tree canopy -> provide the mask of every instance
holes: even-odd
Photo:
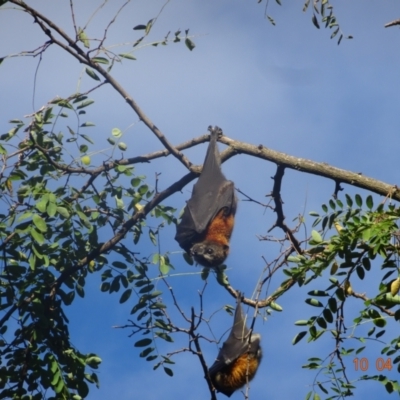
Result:
[[[376,10],[372,5],[333,6],[327,1],[306,1],[300,9],[281,1],[240,5],[225,1],[215,5],[174,1],[148,3],[116,1],[52,3],[0,1],[0,24],[6,28],[0,54],[3,114],[0,136],[1,178],[0,398],[55,399],[158,397],[223,398],[214,389],[207,373],[232,326],[232,311],[238,291],[244,294],[248,323],[261,337],[264,359],[254,380],[233,395],[239,398],[286,397],[339,399],[372,391],[381,397],[399,392],[400,338],[396,330],[400,316],[399,247],[400,243],[397,174],[392,165],[396,161],[398,57],[395,51],[397,22],[394,7]],[[198,267],[174,240],[176,226],[203,163],[208,125],[219,125],[225,134],[219,140],[224,175],[235,182],[239,204],[229,259],[217,270]]]

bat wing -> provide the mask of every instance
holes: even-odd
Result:
[[[222,348],[220,350],[216,360],[209,370],[211,376],[216,374],[219,371],[229,365],[246,352],[257,353],[260,346],[260,335],[256,334],[252,334],[250,345],[249,340],[250,330],[247,328],[241,305],[241,296],[239,293],[235,314],[233,326],[227,340],[223,344]]]
[[[177,228],[177,232],[175,238],[179,244],[185,251],[189,252],[192,246],[205,231],[208,225],[222,208],[226,208],[228,214],[236,209],[236,200],[233,182],[227,180],[221,171],[220,164],[220,156],[217,145],[217,140],[220,129],[211,129],[211,134],[210,141],[200,177],[194,186],[191,198],[187,203],[180,222]]]

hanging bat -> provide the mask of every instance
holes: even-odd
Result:
[[[177,226],[177,232],[175,238],[181,247],[188,253],[192,255],[197,263],[207,267],[217,267],[223,263],[229,252],[229,242],[233,228],[237,202],[234,190],[234,183],[226,179],[221,170],[221,161],[217,143],[218,136],[222,135],[222,129],[209,126],[210,140],[200,177],[193,188],[192,196],[187,203],[180,222]]]
[[[254,378],[262,357],[262,353],[260,344],[261,335],[252,333],[247,327],[243,314],[241,304],[241,293],[238,293],[237,302],[235,313],[233,326],[228,338],[224,343],[220,350],[216,360],[209,370],[209,374],[214,387],[228,397],[232,395],[235,390],[239,389]]]

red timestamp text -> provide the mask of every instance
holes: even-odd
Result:
[[[391,358],[387,358],[386,361],[384,358],[380,357],[378,358],[377,358],[375,362],[375,366],[378,371],[382,371],[386,369],[390,371],[392,369],[392,365]],[[358,358],[353,359],[354,367],[357,372],[359,370],[363,371],[367,371],[369,367],[369,363],[370,364],[368,359],[364,357],[360,359]]]

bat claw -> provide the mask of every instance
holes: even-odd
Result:
[[[210,125],[209,127],[208,125],[208,130],[210,133],[210,135],[215,134],[216,134],[218,138],[222,136],[223,136],[223,132],[222,129],[217,126],[214,126],[214,127]]]

